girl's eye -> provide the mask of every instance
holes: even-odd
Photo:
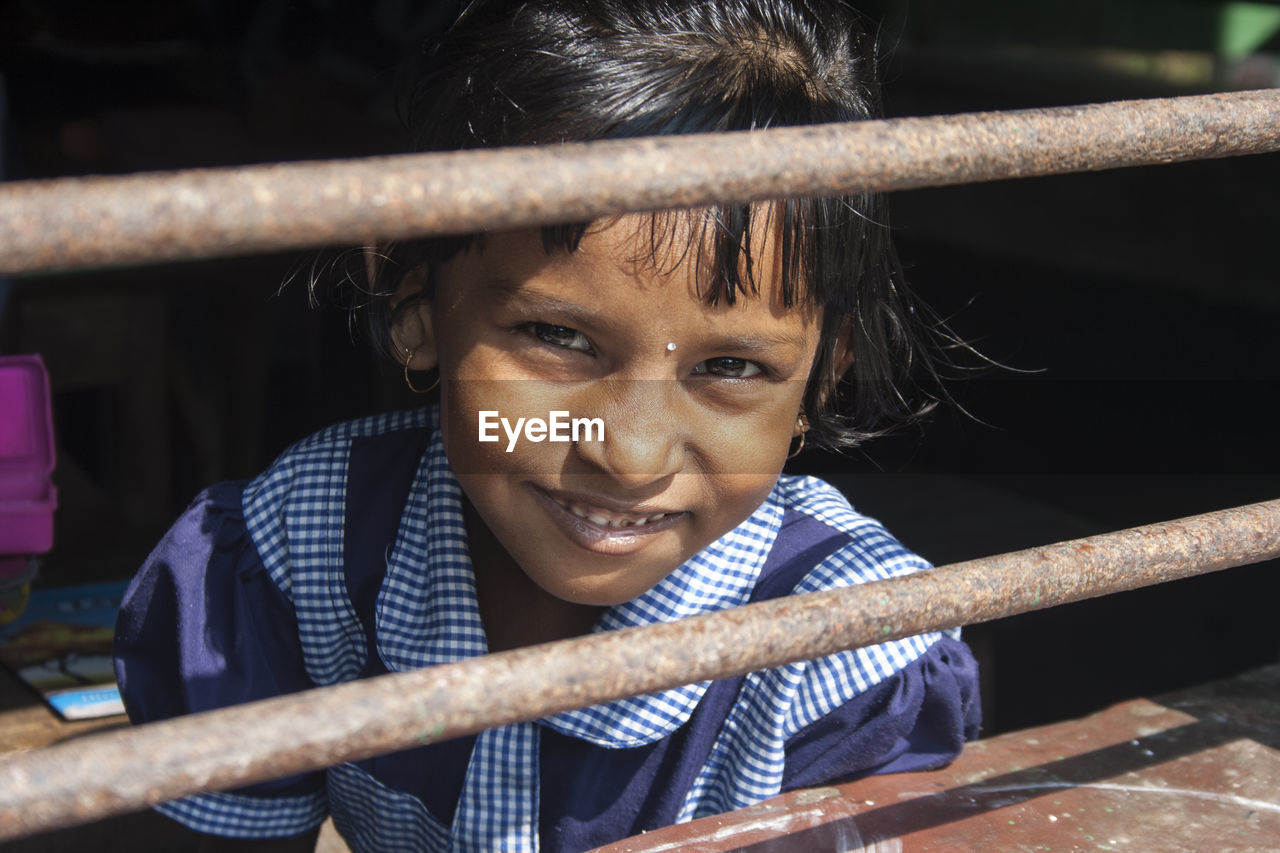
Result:
[[[591,342],[581,333],[571,328],[545,323],[531,323],[527,327],[531,333],[540,340],[550,345],[566,349],[588,352],[592,352]]]
[[[702,362],[694,367],[693,373],[697,375],[708,375],[729,378],[749,378],[763,373],[762,369],[755,363],[744,359],[732,357],[717,357]]]

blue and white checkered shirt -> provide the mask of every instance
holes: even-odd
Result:
[[[352,439],[397,430],[427,428],[433,435],[418,466],[376,603],[376,648],[389,671],[406,671],[486,654],[486,639],[479,615],[462,514],[462,493],[445,459],[433,410],[386,415],[334,426],[294,446],[244,490],[244,519],[265,569],[294,606],[307,673],[318,687],[355,679],[366,663],[366,638],[345,584],[343,555],[348,457]],[[539,735],[543,728],[612,749],[650,744],[671,734],[688,720],[709,686],[703,682],[488,731],[476,739],[451,827],[443,823],[412,795],[389,788],[353,764],[327,770],[326,790],[307,796],[261,799],[238,794],[208,794],[165,804],[160,810],[201,831],[238,837],[285,837],[315,827],[329,811],[353,848],[375,850],[537,851],[539,844]],[[798,511],[848,535],[851,541],[811,568],[794,592],[807,592],[885,579],[928,567],[873,521],[856,513],[839,493],[817,479],[784,476],[754,514],[637,598],[608,609],[595,628],[600,631],[665,622],[747,603],[787,510]],[[939,636],[933,633],[750,674],[705,763],[685,797],[678,820],[688,820],[754,803],[779,793],[788,738],[919,658]]]

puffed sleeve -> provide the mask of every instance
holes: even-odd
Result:
[[[873,774],[935,769],[958,757],[964,742],[977,736],[981,715],[976,662],[966,643],[944,633],[921,657],[865,692],[858,695],[796,733],[787,742],[782,791],[843,781]]]
[[[150,722],[304,690],[314,686],[306,674],[292,604],[268,575],[246,529],[241,508],[242,483],[227,483],[211,488],[196,499],[150,555],[126,593],[117,621],[114,653],[117,678],[125,706],[133,723]],[[198,831],[247,838],[289,837],[321,824],[326,812],[323,773],[312,773],[261,784],[230,793],[205,794],[162,805],[159,810]]]

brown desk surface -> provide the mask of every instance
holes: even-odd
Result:
[[[122,715],[90,720],[71,722],[64,721],[44,703],[37,694],[4,667],[0,665],[0,756],[15,752],[44,746],[107,728],[128,725],[127,719]]]
[[[1023,851],[1280,851],[1280,664],[1227,680],[1158,698],[1129,701],[1085,718],[1002,735],[969,744],[961,758],[941,771],[874,777],[843,785],[792,792],[739,811],[657,831],[601,848],[598,853],[749,851]]]

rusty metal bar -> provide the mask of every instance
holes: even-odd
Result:
[[[736,674],[955,625],[978,622],[1280,556],[1280,499],[1207,514],[953,565],[895,580],[771,601],[673,623],[607,633],[517,650],[424,670],[396,674],[106,734],[11,757],[0,763],[0,838],[10,838],[132,810],[197,791],[223,789],[450,738],[613,699]]]
[[[1280,151],[1280,89],[1056,108],[772,129],[767,131],[618,140],[518,149],[456,152],[108,177],[47,180],[0,185],[0,274],[219,256],[322,245],[357,246],[367,241],[591,219],[626,212],[773,198],[893,190]]]

